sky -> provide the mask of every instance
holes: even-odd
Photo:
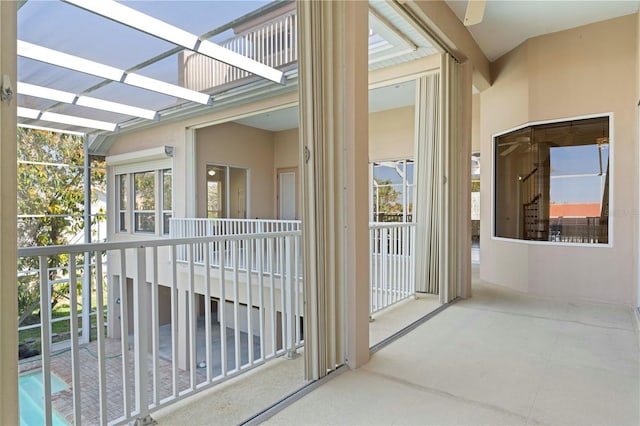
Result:
[[[602,145],[602,176],[597,176],[600,172],[600,162],[597,144],[566,147],[555,147],[550,149],[551,167],[550,201],[557,204],[570,203],[587,203],[602,202],[603,187],[608,169],[609,145]]]

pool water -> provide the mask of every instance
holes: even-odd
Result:
[[[39,370],[19,376],[19,404],[20,426],[39,426],[44,424],[44,413],[42,371]],[[51,382],[52,394],[62,390],[68,389],[68,386],[56,376],[51,374]],[[67,421],[54,410],[52,414],[52,425],[68,425]]]

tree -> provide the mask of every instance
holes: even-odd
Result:
[[[375,179],[375,188],[373,199],[373,205],[374,217],[379,218],[383,214],[389,214],[393,216],[401,216],[403,209],[401,197],[402,193],[394,189],[391,180],[385,180]]]
[[[19,220],[18,225],[18,246],[22,247],[67,244],[70,237],[81,231],[84,225],[84,162],[83,141],[81,137],[30,129],[18,128],[17,136],[18,152],[18,177],[17,200]],[[37,274],[23,273],[18,275],[18,291],[19,325],[31,317],[38,308],[40,296]],[[92,198],[95,199],[98,190],[104,190],[106,183],[106,176],[103,158],[92,158]],[[19,271],[38,270],[38,258],[20,258],[18,267]],[[68,295],[68,286],[58,286],[52,297],[52,307]],[[48,268],[56,268],[66,263],[68,259],[63,256],[49,256],[48,261]],[[49,279],[55,279],[58,274],[54,269],[50,274]]]

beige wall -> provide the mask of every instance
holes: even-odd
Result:
[[[369,114],[369,161],[398,159],[413,158],[413,147],[415,135],[415,114],[413,106],[399,108]]]
[[[471,148],[472,152],[476,152],[480,151],[480,139],[481,141],[480,132],[480,94],[478,93],[472,95],[472,106],[471,129]]]
[[[298,157],[299,153],[299,148],[298,129],[291,129],[274,133],[274,166],[276,169],[283,168],[289,168],[298,167],[299,159]]]
[[[189,194],[194,193],[197,199],[196,215],[205,217],[206,192],[204,192],[206,164],[221,164],[250,168],[250,217],[271,218],[277,215],[277,169],[298,167],[298,129],[271,132],[231,123],[215,124],[229,117],[251,110],[251,105],[229,111],[220,111],[204,117],[196,117],[180,122],[166,123],[139,131],[127,133],[120,136],[109,150],[108,155],[122,154],[165,145],[174,146],[174,217],[189,217]],[[413,157],[414,123],[415,119],[413,106],[371,113],[370,126],[369,161],[409,158]],[[191,191],[190,186],[189,170],[193,168],[189,155],[189,135],[191,126],[200,128],[195,130],[196,180]],[[109,240],[138,238],[134,236],[113,233],[113,214],[109,219]],[[289,103],[289,96],[270,100],[271,104]],[[115,210],[115,202],[111,196],[108,201],[110,212]],[[210,126],[200,127],[207,122],[212,122]],[[253,104],[259,111],[259,104]],[[270,104],[263,100],[265,107]],[[110,185],[113,177],[110,173]]]
[[[286,94],[258,100],[250,103],[228,107],[221,106],[204,115],[193,116],[180,121],[159,123],[154,126],[138,130],[126,131],[120,134],[107,153],[107,155],[113,155],[137,151],[152,147],[167,145],[174,146],[174,188],[179,189],[174,192],[173,197],[174,217],[192,217],[196,213],[195,208],[191,208],[196,186],[191,177],[194,164],[191,153],[193,146],[191,139],[192,129],[208,127],[232,120],[236,117],[263,111],[268,111],[280,106],[288,106],[297,101],[297,92],[291,92]],[[134,236],[113,233],[114,227],[115,215],[108,215],[108,239],[113,240],[136,238]],[[112,196],[113,191],[108,191],[108,211],[115,211],[115,201]],[[113,184],[113,176],[109,173],[109,185]]]
[[[226,165],[245,168],[249,168],[249,201],[248,218],[275,218],[275,201],[272,195],[274,191],[273,182],[274,165],[273,161],[274,153],[273,132],[233,123],[225,123],[219,125],[203,128],[196,131],[196,177],[197,211],[199,217],[206,217],[206,165],[211,164]]]
[[[637,89],[637,16],[624,17],[530,39],[497,61],[493,67],[494,84],[480,95],[480,133],[482,158],[491,158],[492,135],[529,122],[562,119],[592,114],[613,113],[612,218],[613,238],[611,247],[586,247],[547,245],[491,240],[491,167],[482,167],[482,184],[481,279],[532,293],[564,298],[586,299],[628,304],[635,304],[637,292],[637,222],[638,188],[636,171],[638,166],[636,93]]]

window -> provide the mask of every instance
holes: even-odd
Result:
[[[480,152],[473,152],[471,158],[471,214],[472,236],[472,242],[476,244],[479,243],[480,235]]]
[[[151,233],[155,232],[155,172],[134,173],[134,216],[135,232],[147,232]]]
[[[372,172],[372,220],[375,222],[411,222],[413,213],[414,173],[414,164],[413,160],[400,160],[396,161],[388,161],[374,162],[371,164]]]
[[[162,171],[162,232],[165,236],[169,234],[170,226],[170,220],[172,216],[172,169],[166,169]]]
[[[136,233],[144,233],[169,235],[169,221],[172,216],[172,169],[168,169],[140,171],[132,173],[116,174],[116,182],[118,210],[118,222],[116,226],[117,231],[125,233],[131,230]],[[127,207],[133,205],[133,210]]]
[[[247,189],[248,169],[235,167],[214,165],[207,165],[207,218],[247,218],[247,208],[246,195]]]
[[[128,182],[127,175],[119,175],[117,178],[118,204],[119,220],[119,226],[118,230],[121,232],[126,232],[128,228],[127,227],[127,212],[128,186]]]
[[[528,126],[495,138],[495,236],[514,239],[571,243],[607,244],[609,240],[609,187],[610,167],[609,116]]]

